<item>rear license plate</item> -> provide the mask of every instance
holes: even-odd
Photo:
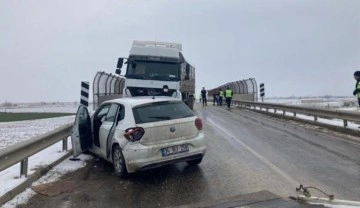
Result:
[[[187,144],[183,144],[181,145],[174,146],[163,148],[161,150],[162,156],[167,156],[180,153],[187,152],[189,151],[188,145]]]

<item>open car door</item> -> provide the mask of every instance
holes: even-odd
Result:
[[[91,131],[91,120],[87,109],[84,105],[80,105],[77,112],[74,125],[72,130],[72,134],[71,136],[73,152],[74,157],[78,156],[79,155],[90,148],[92,144]]]

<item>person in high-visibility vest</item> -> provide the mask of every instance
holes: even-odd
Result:
[[[222,106],[223,99],[224,95],[224,93],[221,88],[219,91],[219,105]]]
[[[355,89],[353,92],[354,97],[356,94],[358,101],[360,107],[360,71],[357,71],[354,73],[354,77],[356,81],[355,88]]]
[[[225,91],[225,97],[228,109],[229,108],[230,108],[231,101],[233,94],[232,90],[228,87],[227,88]]]

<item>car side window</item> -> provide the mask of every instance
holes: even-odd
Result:
[[[103,106],[102,106],[98,112],[97,111],[96,118],[100,119],[108,113],[106,112],[108,112],[111,105],[112,104],[107,104]]]
[[[119,105],[115,104],[112,104],[108,112],[107,113],[105,120],[107,122],[114,122],[118,111]]]

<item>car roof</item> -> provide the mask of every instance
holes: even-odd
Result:
[[[128,97],[115,99],[106,101],[106,102],[103,103],[111,103],[128,104],[134,106],[150,103],[160,102],[167,101],[177,101],[181,102],[182,101],[176,98],[165,96],[140,96],[138,97]]]

